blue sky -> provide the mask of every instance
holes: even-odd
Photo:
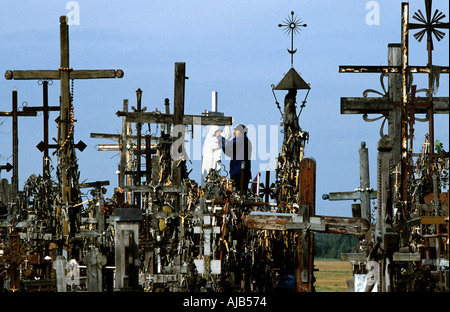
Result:
[[[211,92],[218,91],[219,111],[234,117],[236,122],[251,125],[279,125],[281,120],[270,85],[277,84],[290,67],[290,57],[286,50],[290,45],[290,38],[277,25],[289,17],[291,11],[307,25],[294,39],[294,48],[298,49],[294,59],[294,67],[311,87],[306,106],[300,117],[300,126],[311,135],[304,154],[317,161],[317,213],[324,215],[351,216],[350,202],[329,202],[321,199],[322,194],[337,191],[352,191],[359,186],[358,148],[363,140],[369,149],[371,186],[376,187],[376,149],[381,121],[367,123],[358,115],[340,115],[340,97],[359,97],[366,88],[381,90],[378,74],[339,74],[339,65],[387,65],[387,44],[401,42],[401,1],[379,0],[379,24],[369,25],[366,21],[367,14],[375,13],[365,0],[340,1],[208,0],[132,1],[77,0],[79,11],[75,12],[69,1],[1,0],[0,5],[0,71],[27,69],[57,69],[59,65],[59,16],[75,13],[80,22],[70,26],[70,65],[75,69],[123,69],[126,75],[121,79],[111,79],[75,81],[75,141],[83,140],[87,145],[86,151],[77,153],[82,181],[109,180],[108,196],[117,185],[116,171],[120,156],[115,152],[98,152],[95,145],[113,141],[89,138],[91,132],[116,133],[121,132],[121,119],[114,114],[122,108],[123,99],[129,99],[130,106],[136,103],[136,89],[143,89],[142,105],[147,107],[147,111],[164,110],[164,97],[173,102],[174,62],[186,62],[186,85],[185,114],[200,114],[211,107]],[[42,140],[42,118],[19,118],[19,175],[20,189],[31,174],[41,174],[42,154],[35,146]],[[11,111],[11,90],[17,87],[20,107],[24,101],[30,106],[42,106],[42,89],[36,81],[10,81],[0,77],[0,111]],[[11,135],[11,119],[0,117],[0,163],[12,162]],[[417,42],[410,34],[410,65],[427,65],[426,42]],[[447,30],[445,38],[434,45],[433,64],[449,66],[449,35]],[[436,116],[435,137],[449,148],[448,115]],[[428,127],[426,123],[417,123],[415,149],[419,149]],[[49,88],[50,105],[58,105],[59,82],[55,80]],[[448,96],[448,75],[441,75],[437,96]],[[424,1],[414,0],[410,2],[410,17],[420,8],[424,13]],[[188,166],[194,169],[190,177],[200,182],[200,160]],[[449,15],[448,1],[434,1],[432,6]],[[50,139],[57,136],[55,119],[58,113],[50,114]],[[419,89],[427,86],[426,76],[414,75]],[[285,91],[276,91],[278,102],[283,103]],[[256,159],[253,166],[253,175],[257,172],[262,161]],[[10,179],[11,173],[2,171],[0,177]],[[297,100],[302,100],[305,94],[300,90]],[[277,144],[281,148],[282,138],[280,133]],[[53,157],[54,168],[57,160]]]

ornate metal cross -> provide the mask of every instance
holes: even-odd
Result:
[[[291,11],[291,16],[285,19],[285,24],[281,24],[277,25],[280,27],[284,27],[285,31],[286,34],[290,34],[291,36],[291,49],[287,49],[291,56],[291,67],[293,67],[293,55],[296,53],[297,49],[294,50],[293,45],[293,39],[294,33],[299,33],[300,28],[298,27],[304,27],[308,26],[305,24],[301,24],[302,22],[301,20],[297,18],[297,16],[294,17],[294,11]]]

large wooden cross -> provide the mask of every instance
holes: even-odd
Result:
[[[407,201],[407,165],[409,156],[408,141],[408,127],[409,123],[408,118],[410,115],[412,103],[417,105],[413,108],[416,113],[420,112],[420,106],[426,107],[425,111],[428,115],[429,123],[429,135],[434,141],[434,128],[433,115],[441,109],[437,106],[443,106],[442,112],[448,113],[449,109],[449,102],[448,97],[442,99],[442,104],[438,105],[439,101],[435,101],[432,96],[432,91],[433,87],[430,80],[434,69],[430,57],[428,66],[409,66],[409,28],[418,28],[413,24],[409,24],[409,4],[404,2],[402,5],[402,33],[400,49],[400,56],[395,57],[393,52],[389,66],[339,66],[339,72],[344,73],[386,73],[391,74],[400,73],[401,83],[398,88],[398,79],[392,82],[393,85],[397,84],[397,87],[390,89],[387,104],[394,108],[396,103],[400,103],[400,109],[397,109],[390,121],[393,126],[393,133],[390,134],[393,138],[393,146],[397,147],[400,146],[400,151],[393,150],[393,160],[396,165],[398,161],[401,161],[401,200]],[[410,97],[409,90],[413,90],[410,79],[410,75],[414,73],[429,73],[429,85],[428,96],[424,102],[419,98]],[[439,73],[449,73],[449,66],[442,66],[438,68]],[[369,106],[369,101],[364,102],[360,100],[358,104],[361,106]],[[430,154],[434,154],[434,148],[430,141]],[[372,100],[372,104],[380,101],[379,97]],[[343,112],[342,107],[346,101],[341,99],[341,113]],[[376,110],[371,109],[371,112],[381,112],[379,108]],[[431,1],[427,0],[427,5],[431,5]],[[422,101],[422,105],[418,104]]]
[[[60,67],[56,70],[8,70],[5,74],[5,79],[24,80],[40,80],[45,79],[60,80],[60,98],[61,102],[60,111],[60,129],[58,141],[59,149],[58,153],[59,159],[59,166],[61,170],[62,202],[70,204],[76,199],[72,194],[72,186],[75,178],[71,171],[74,165],[72,159],[74,146],[72,142],[73,136],[73,116],[70,114],[73,107],[70,91],[70,79],[88,79],[111,78],[123,78],[123,70],[75,70],[69,66],[69,31],[67,21],[67,16],[60,16]]]
[[[315,215],[316,164],[313,159],[305,158],[300,162],[300,183],[299,214],[291,213],[257,212],[252,212],[244,219],[244,223],[248,228],[260,230],[290,230],[299,231],[298,242],[298,265],[296,273],[296,290],[300,292],[312,291],[313,287],[313,232],[321,232],[341,234],[351,234],[362,238],[370,228],[369,222],[363,218],[355,218],[324,216]]]

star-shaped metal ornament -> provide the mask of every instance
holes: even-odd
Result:
[[[293,65],[293,56],[297,51],[297,49],[294,50],[293,45],[293,40],[294,34],[298,34],[301,29],[300,27],[304,27],[308,26],[306,24],[302,24],[301,20],[297,18],[297,16],[294,17],[294,11],[292,11],[290,16],[289,17],[285,19],[285,24],[281,24],[277,25],[284,28],[286,34],[291,35],[291,49],[287,49],[291,56],[291,68]]]
[[[427,41],[429,45],[429,49],[433,50],[433,43],[432,34],[439,41],[444,38],[445,34],[443,31],[438,30],[438,28],[443,29],[449,29],[449,23],[444,23],[440,21],[445,18],[445,14],[436,9],[432,17],[431,15],[432,9],[432,0],[425,0],[425,17],[420,9],[414,13],[413,18],[420,23],[409,23],[408,25],[409,29],[422,29],[413,35],[416,40],[421,41],[425,34],[427,34]]]

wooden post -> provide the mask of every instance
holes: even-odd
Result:
[[[174,134],[177,135],[176,139],[179,140],[184,136],[184,134],[181,128],[183,125],[184,108],[185,90],[185,63],[181,62],[177,62],[175,65],[174,97],[174,112],[173,119],[174,129],[177,129]],[[173,184],[178,185],[181,183],[182,178],[182,170],[184,162],[183,160],[177,159],[172,162]],[[184,144],[181,144],[176,152],[180,155],[182,155],[184,148]]]
[[[137,150],[135,154],[136,156],[136,168],[134,172],[134,179],[133,183],[134,185],[139,187],[141,184],[141,143],[142,139],[141,134],[142,124],[138,122],[136,124],[137,146]],[[137,107],[136,111],[140,112],[142,111],[141,106],[142,95],[142,91],[140,88],[136,91],[137,101]],[[139,208],[141,208],[141,194],[136,192],[135,192],[133,197],[133,203]]]
[[[313,250],[314,234],[309,229],[305,229],[299,232],[298,241],[298,267],[296,277],[297,292],[311,292],[313,289],[313,267],[314,269]],[[310,217],[315,216],[315,190],[316,166],[315,161],[309,158],[304,158],[300,163],[300,191],[299,206],[301,209],[304,223],[310,223]]]
[[[370,184],[369,169],[368,150],[365,146],[365,142],[362,142],[359,150],[360,172],[360,181],[361,203],[361,213],[362,217],[370,221],[371,212],[370,197]]]
[[[401,118],[402,118],[400,105],[394,105],[388,114],[388,134],[392,137],[393,142],[397,142],[393,146],[393,160],[395,164],[399,162],[401,157],[401,135],[402,137],[401,129]],[[401,103],[401,73],[388,73],[388,91],[389,99],[394,103]],[[401,50],[401,44],[390,43],[388,46],[388,66],[400,66],[402,57]]]
[[[60,135],[58,142],[60,149],[58,154],[61,171],[62,191],[62,203],[72,203],[72,177],[69,172],[71,165],[71,147],[70,140],[72,135],[69,131],[71,122],[70,109],[71,111],[71,101],[69,79],[70,68],[69,67],[69,34],[67,20],[67,16],[61,16],[60,19],[60,82],[60,99],[61,103],[60,112]]]
[[[126,117],[122,118],[122,136],[119,140],[120,144],[121,142],[120,148],[120,152],[121,152],[120,156],[119,179],[119,187],[123,189],[123,188],[126,184],[125,183],[125,172],[127,167],[128,159],[127,147],[128,141],[128,124],[126,121]],[[123,110],[124,112],[128,112],[128,99],[124,99],[123,102]]]

